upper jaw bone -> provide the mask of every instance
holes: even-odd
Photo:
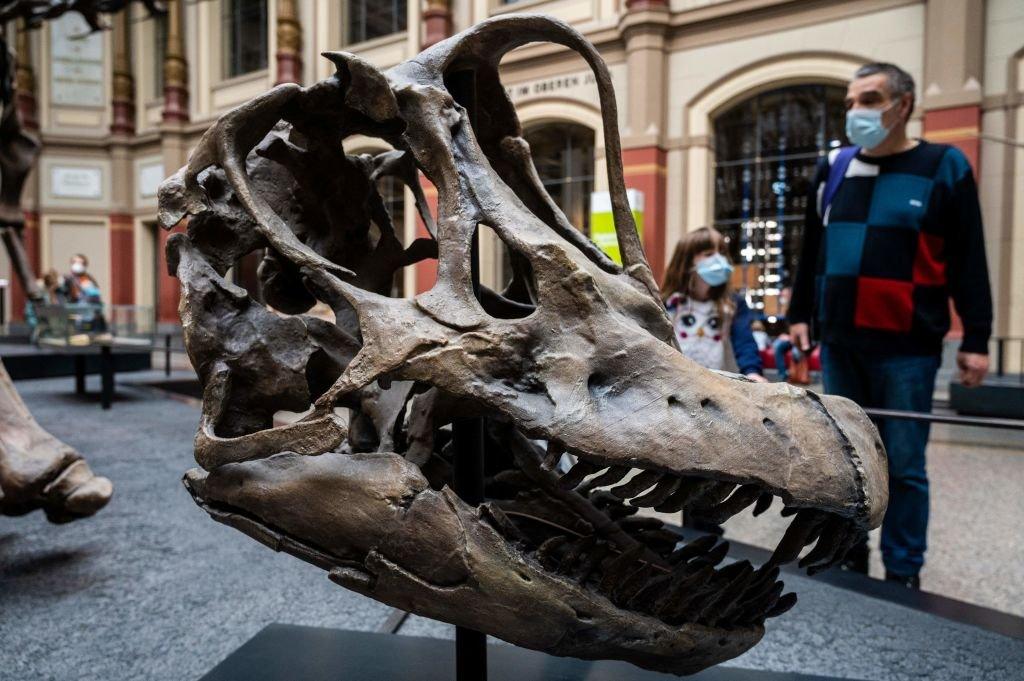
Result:
[[[879,526],[886,507],[888,486],[885,454],[875,427],[859,407],[844,398],[820,395],[784,384],[761,384],[701,370],[669,347],[656,343],[635,343],[625,355],[635,360],[636,372],[622,366],[618,373],[629,378],[617,384],[617,391],[594,395],[586,402],[584,418],[559,419],[550,433],[568,450],[595,464],[640,468],[651,471],[757,485],[782,497],[788,506],[823,509],[852,520],[865,529]]]
[[[626,319],[600,304],[585,318],[572,319],[561,312],[562,305],[543,307],[526,320],[493,320],[486,326],[464,333],[438,322],[410,301],[389,299],[358,291],[334,279],[349,294],[359,313],[363,336],[381,340],[372,347],[363,347],[353,364],[363,376],[349,387],[371,380],[385,365],[395,378],[424,381],[454,395],[480,402],[513,422],[532,438],[551,440],[570,453],[599,466],[627,467],[759,486],[781,497],[787,506],[821,509],[846,518],[865,530],[879,526],[886,507],[888,484],[885,452],[875,426],[854,402],[783,384],[756,383],[724,372],[709,372]],[[397,323],[411,330],[418,343],[402,344],[388,329]],[[351,373],[347,370],[338,381],[343,385]],[[529,378],[530,389],[519,387]]]

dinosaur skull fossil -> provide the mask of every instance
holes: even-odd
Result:
[[[181,313],[188,351],[204,387],[204,406],[195,449],[200,468],[186,474],[186,487],[211,517],[321,567],[339,584],[399,608],[487,632],[519,645],[560,655],[622,659],[647,668],[685,675],[738,655],[762,638],[765,620],[792,607],[796,596],[782,593],[778,567],[815,545],[800,562],[812,571],[829,566],[882,518],[888,497],[885,458],[876,430],[862,411],[847,400],[701,369],[678,353],[625,198],[614,98],[607,69],[593,47],[568,26],[544,16],[517,15],[484,22],[383,73],[350,54],[328,53],[337,74],[308,88],[284,84],[226,114],[207,132],[184,167],[160,187],[160,221],[168,229],[188,218],[187,231],[168,240],[168,265],[182,283]],[[554,42],[579,52],[595,73],[602,104],[613,210],[623,263],[620,268],[569,224],[538,181],[518,120],[498,78],[498,62],[507,51],[534,40]],[[695,510],[720,521],[752,505],[760,513],[778,495],[795,518],[767,565],[725,561],[728,545],[706,537],[681,546],[679,536],[636,510]],[[473,504],[452,491],[453,440],[467,418],[484,424],[485,500]],[[409,186],[430,236],[402,247],[375,183],[388,175]],[[513,280],[501,293],[474,282],[472,251],[480,225],[491,229],[510,251]],[[437,284],[411,299],[388,296],[396,271],[436,257]],[[259,270],[264,306],[223,277],[236,260],[259,248],[265,253]],[[375,157],[344,154],[343,140],[356,134],[382,138],[395,150]],[[312,406],[298,422],[275,427],[274,413]],[[437,187],[436,218],[429,209],[417,173]],[[332,322],[306,314],[318,300],[334,310]]]

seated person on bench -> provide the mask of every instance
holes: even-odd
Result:
[[[70,260],[70,273],[64,276],[60,289],[64,299],[69,302],[68,308],[75,308],[77,318],[75,322],[76,330],[83,332],[101,332],[106,331],[107,326],[103,313],[103,304],[99,286],[95,279],[88,272],[88,258],[83,254],[75,254]]]

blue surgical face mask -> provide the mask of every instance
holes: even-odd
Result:
[[[846,134],[849,140],[854,144],[868,150],[875,148],[883,142],[892,128],[884,126],[882,119],[882,114],[892,108],[894,104],[886,109],[849,109],[846,114]]]
[[[696,266],[696,272],[709,286],[714,287],[721,286],[727,282],[733,270],[733,267],[725,256],[719,253],[717,253],[698,262]]]

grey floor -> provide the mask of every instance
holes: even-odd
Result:
[[[109,506],[94,518],[63,526],[48,525],[39,513],[21,518],[0,518],[0,679],[20,680],[195,680],[271,621],[375,631],[384,621],[390,609],[331,584],[322,572],[295,559],[276,554],[235,531],[213,522],[193,505],[180,483],[181,474],[192,465],[191,442],[199,411],[195,406],[126,386],[110,412],[72,395],[72,379],[20,382],[17,386],[42,425],[84,453],[95,469],[115,481],[115,495]],[[802,578],[788,580],[802,598],[796,608],[783,618],[770,621],[764,642],[730,665],[861,679],[1024,679],[1024,643]],[[1009,452],[956,452],[932,454],[936,504],[975,511],[961,518],[936,516],[932,560],[952,565],[949,571],[930,566],[925,578],[970,600],[1018,605],[1024,600],[1019,531],[1009,538],[1003,531],[1021,518],[1021,460]],[[412,617],[400,634],[450,637],[450,626]],[[976,561],[985,571],[963,572]],[[938,541],[940,536],[963,538],[956,543]],[[729,527],[736,536],[754,529]]]

